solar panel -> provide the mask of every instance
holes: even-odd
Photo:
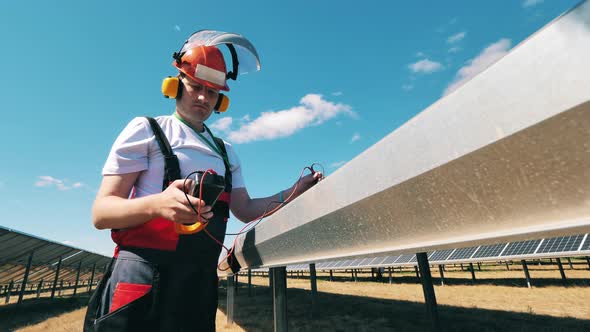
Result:
[[[414,256],[415,258],[415,254],[403,254],[394,262],[397,263],[408,263]]]
[[[471,257],[473,258],[494,257],[495,257],[499,256],[502,251],[507,245],[506,243],[501,243],[503,244],[498,244],[481,246],[477,252]]]
[[[452,254],[455,249],[447,249],[445,250],[439,250],[435,251],[429,259],[431,261],[440,261],[445,260]]]
[[[590,234],[588,234],[588,235],[580,250],[590,250]]]
[[[477,249],[479,247],[471,247],[467,248],[462,248],[455,250],[452,254],[448,259],[449,260],[468,259],[470,258]]]
[[[577,251],[585,235],[581,234],[579,235],[562,237],[558,237],[547,239],[545,239],[537,251],[537,253],[563,252],[566,251]]]
[[[373,266],[381,264],[387,257],[379,256],[381,257],[375,257],[370,263],[370,265],[374,265]]]
[[[530,241],[522,241],[509,243],[507,247],[504,251],[501,256],[524,255],[529,254],[533,254],[541,241],[542,240],[532,240]]]
[[[358,258],[353,260],[352,261],[350,264],[351,267],[355,267],[359,266],[359,264],[363,259]]]
[[[374,258],[365,258],[357,264],[359,265],[357,266],[364,267],[362,266],[367,266],[367,264]]]
[[[387,256],[386,259],[380,264],[385,264],[387,265],[392,264],[398,259],[400,255],[395,255],[393,256]]]

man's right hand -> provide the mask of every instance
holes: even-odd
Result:
[[[185,179],[176,180],[169,185],[162,193],[158,194],[157,214],[166,219],[177,223],[188,224],[192,224],[198,221],[204,221],[204,222],[213,217],[213,213],[211,210],[211,206],[205,205],[204,201],[189,194],[185,196],[183,189]],[[201,218],[206,220],[197,220],[197,215],[187,201],[187,196],[194,208],[198,211],[200,206]],[[186,188],[190,188],[193,180],[186,180],[186,184]]]

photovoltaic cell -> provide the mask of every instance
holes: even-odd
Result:
[[[558,237],[547,239],[545,239],[539,248],[537,253],[548,253],[570,251],[577,251],[585,235],[581,234],[574,236]]]
[[[533,254],[541,241],[542,240],[533,240],[529,241],[525,241],[515,242],[509,243],[507,247],[502,254],[502,256],[522,255],[529,254]]]
[[[363,259],[358,264],[359,267],[367,266],[367,264],[374,258],[365,258]]]
[[[455,249],[447,249],[445,250],[439,250],[435,251],[431,257],[428,259],[431,261],[439,261],[446,260],[451,254],[454,250]]]
[[[501,243],[503,244],[499,244],[491,245],[481,246],[478,251],[474,254],[472,258],[496,257],[498,257],[502,251],[507,245],[506,243]]]
[[[478,247],[470,247],[468,248],[462,248],[455,250],[452,255],[447,259],[449,260],[468,259],[471,257]]]

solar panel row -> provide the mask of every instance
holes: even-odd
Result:
[[[538,240],[523,241],[464,248],[438,250],[428,253],[429,262],[433,264],[443,264],[447,262],[460,261],[479,261],[492,259],[496,258],[501,259],[508,257],[521,257],[525,258],[556,256],[565,253],[569,255],[590,255],[590,237],[586,234],[578,234],[580,235],[558,237]],[[316,269],[349,269],[369,267],[403,265],[411,264],[416,262],[416,254],[402,254],[400,255],[371,257],[322,262],[316,264]],[[287,270],[309,270],[309,264],[288,265]]]

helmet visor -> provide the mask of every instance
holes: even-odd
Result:
[[[234,46],[238,59],[239,64],[238,73],[241,74],[259,71],[261,67],[257,52],[251,42],[241,35],[237,34],[211,30],[200,30],[191,35],[181,50],[183,52],[200,45],[207,46],[218,46],[224,44],[230,44]]]

